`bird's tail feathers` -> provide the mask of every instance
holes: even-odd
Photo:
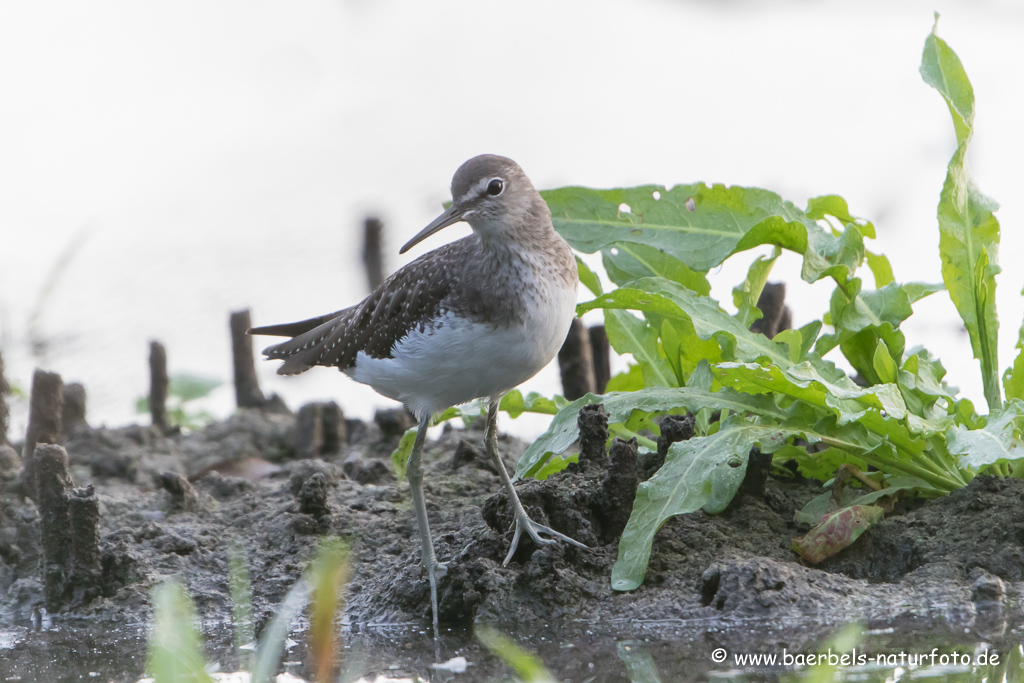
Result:
[[[300,322],[252,329],[250,333],[282,336],[292,333],[296,335],[290,340],[269,346],[261,352],[269,360],[281,359],[285,361],[277,370],[277,374],[288,375],[301,374],[314,366],[322,359],[324,350],[323,343],[338,326],[338,318],[342,312]]]

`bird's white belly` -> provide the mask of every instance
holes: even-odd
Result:
[[[576,290],[558,288],[546,302],[532,302],[527,307],[524,323],[506,327],[474,322],[448,314],[441,319],[441,324],[413,331],[397,343],[389,359],[375,359],[363,352],[358,353],[355,366],[345,371],[350,377],[373,388],[379,393],[402,402],[418,417],[425,412],[433,414],[480,397],[497,396],[517,386],[534,375],[554,358],[565,339],[575,311]]]

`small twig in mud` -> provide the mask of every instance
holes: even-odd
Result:
[[[768,283],[763,288],[757,303],[757,308],[761,310],[763,316],[750,325],[750,330],[763,334],[769,338],[773,338],[778,333],[791,327],[791,315],[789,309],[785,305],[785,296],[786,288],[784,283]]]
[[[165,434],[169,431],[170,427],[166,404],[168,395],[169,381],[167,367],[167,359],[165,347],[159,341],[151,341],[149,361],[150,371],[150,382],[149,407],[153,426]]]
[[[585,470],[589,464],[601,469],[605,468],[607,459],[604,445],[608,442],[608,415],[603,404],[591,404],[581,408],[577,421],[580,433],[580,445],[579,466]]]
[[[313,402],[302,406],[297,415],[295,431],[295,457],[302,459],[315,458],[338,453],[347,439],[347,424],[340,408],[333,402]]]
[[[596,391],[596,385],[594,365],[589,331],[580,319],[576,318],[572,323],[566,339],[558,354],[558,361],[562,379],[563,395],[571,401]]]
[[[37,444],[56,444],[60,441],[63,406],[63,381],[59,374],[36,369],[33,376],[33,383],[30,400],[29,420],[22,457],[24,467],[21,477],[21,488],[26,496],[33,498],[36,494],[33,454]]]
[[[63,435],[69,435],[74,428],[88,425],[86,420],[87,394],[84,387],[80,382],[63,385],[63,405],[61,426]]]
[[[595,393],[603,394],[611,377],[611,369],[610,365],[611,351],[605,327],[604,325],[590,326],[589,330],[595,377]]]
[[[230,321],[234,366],[234,378],[236,397],[236,403],[239,408],[254,407],[263,407],[267,401],[258,384],[252,342],[252,338],[246,333],[251,327],[251,321],[250,310],[245,310],[231,313]]]
[[[47,609],[55,612],[62,606],[68,582],[68,568],[72,543],[68,499],[70,490],[74,485],[68,470],[68,459],[65,450],[58,445],[40,444],[31,457],[31,468],[35,482],[35,498],[41,519],[42,561],[45,600]]]
[[[70,580],[70,596],[75,604],[86,604],[102,593],[102,570],[99,546],[99,501],[92,485],[85,488],[76,488],[70,491],[68,497],[68,509],[70,517],[71,537]]]
[[[666,415],[659,423],[660,435],[657,440],[657,453],[649,453],[642,457],[640,465],[640,481],[647,481],[664,463],[670,446],[674,443],[688,440],[695,435],[695,419],[692,414],[685,415]]]
[[[375,290],[384,280],[383,247],[383,224],[378,217],[366,217],[364,225],[364,238],[363,259],[370,291]]]
[[[631,513],[638,485],[637,470],[637,460],[638,445],[636,439],[625,440],[615,437],[609,452],[608,470],[602,485],[601,494],[598,498],[601,502],[599,509],[595,510],[602,522],[602,543],[612,543],[619,537],[625,528]]]
[[[195,490],[187,478],[178,473],[165,472],[160,475],[160,486],[171,494],[172,506],[174,510],[185,512],[194,512],[198,507],[198,498]]]
[[[300,459],[307,459],[319,457],[324,452],[324,441],[322,411],[321,404],[313,402],[302,406],[297,415],[295,430],[296,436],[295,456]]]

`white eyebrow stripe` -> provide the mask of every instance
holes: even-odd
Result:
[[[482,195],[488,185],[493,178],[483,178],[468,189],[461,197],[456,200],[456,203],[461,204]]]

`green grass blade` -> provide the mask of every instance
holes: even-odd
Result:
[[[181,585],[174,580],[158,585],[153,591],[154,621],[153,630],[149,640],[146,669],[157,683],[212,683],[212,679],[206,671],[202,639],[195,626],[197,619],[193,602]]]
[[[251,604],[251,589],[246,558],[246,547],[242,542],[236,542],[229,551],[229,586],[232,603],[232,611],[235,649],[239,662],[240,669],[247,670],[251,668],[252,650],[248,646],[254,643],[255,638]]]
[[[524,683],[554,683],[556,679],[546,668],[540,658],[517,645],[512,639],[491,627],[479,624],[475,629],[475,634],[479,641],[515,671],[518,679]]]

